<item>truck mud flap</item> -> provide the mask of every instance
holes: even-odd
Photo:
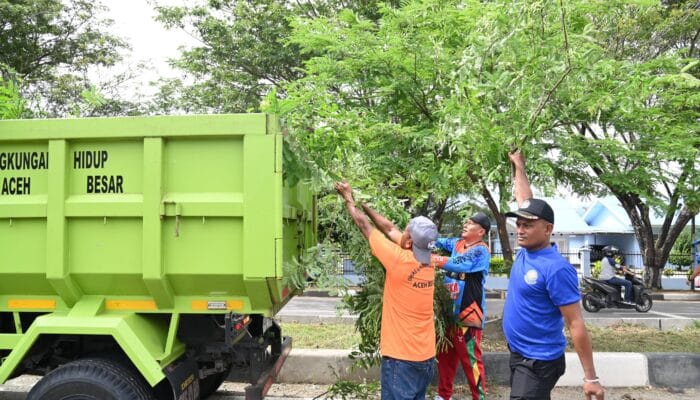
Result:
[[[173,399],[180,400],[196,400],[200,398],[198,374],[197,365],[195,361],[189,358],[184,357],[169,365],[163,369],[172,389]]]
[[[283,337],[280,354],[276,360],[271,360],[261,375],[256,383],[245,387],[245,400],[258,400],[263,399],[278,375],[292,348],[292,337]]]

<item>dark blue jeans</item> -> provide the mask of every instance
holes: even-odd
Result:
[[[613,277],[605,282],[625,288],[624,300],[627,302],[634,302],[633,287],[632,283],[630,281],[616,277]]]
[[[381,400],[425,400],[426,390],[434,375],[435,369],[435,358],[419,362],[399,360],[388,357],[382,357],[381,370]]]

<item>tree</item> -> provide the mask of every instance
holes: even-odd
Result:
[[[558,126],[549,131],[549,139],[557,150],[557,158],[551,164],[557,176],[571,185],[577,193],[602,195],[610,193],[618,199],[631,221],[642,252],[650,286],[661,288],[660,272],[665,265],[674,242],[690,219],[700,211],[700,137],[698,133],[700,71],[695,42],[700,31],[700,13],[696,5],[686,2],[683,14],[677,14],[675,8],[632,6],[619,1],[606,3],[607,10],[598,18],[590,19],[583,13],[576,15],[580,24],[585,24],[598,48],[589,53],[586,68],[581,68],[576,81],[568,80],[559,92],[554,112],[559,120]],[[679,31],[677,40],[669,39],[669,24],[678,23],[679,18],[692,23]],[[653,211],[665,219],[658,234],[654,233],[650,217]],[[644,25],[645,20],[655,22],[653,26]],[[656,42],[658,36],[666,37],[666,41]]]
[[[100,18],[99,14],[104,11],[104,7],[94,1],[82,0],[0,0],[0,35],[3,39],[0,43],[0,75],[6,80],[13,80],[26,100],[32,115],[45,117],[74,114],[77,104],[84,103],[83,92],[94,90],[101,92],[105,99],[99,108],[91,109],[91,115],[127,112],[134,106],[119,99],[115,90],[109,90],[121,77],[99,85],[88,78],[90,68],[114,66],[120,59],[120,51],[129,48],[122,40],[106,31],[111,21]]]
[[[346,10],[335,17],[296,20],[292,40],[309,59],[305,64],[304,77],[286,86],[288,98],[275,110],[284,115],[293,135],[313,156],[314,162],[333,177],[346,176],[360,188],[366,200],[403,223],[409,213],[421,212],[433,198],[444,199],[460,193],[481,193],[503,227],[505,223],[499,212],[508,197],[510,182],[506,151],[518,147],[527,152],[532,180],[542,186],[563,182],[582,194],[603,193],[616,187],[612,182],[626,185],[626,194],[640,198],[658,188],[652,183],[642,193],[631,190],[639,178],[662,183],[658,178],[638,177],[633,166],[628,174],[619,174],[613,179],[586,167],[586,159],[601,158],[598,146],[574,148],[580,142],[570,129],[580,122],[594,126],[600,119],[600,103],[620,111],[608,120],[619,132],[646,129],[641,145],[632,145],[637,173],[655,167],[669,187],[691,205],[697,189],[692,161],[697,163],[696,136],[692,135],[698,107],[691,91],[695,80],[681,74],[682,55],[661,55],[644,64],[634,60],[619,61],[609,49],[606,35],[601,35],[615,19],[609,15],[626,15],[635,10],[655,10],[617,0],[602,8],[600,2],[451,2],[423,1],[406,2],[400,9],[381,9],[381,18],[375,23]],[[360,311],[362,337],[374,337],[372,321],[364,321],[362,312],[376,316],[371,298],[381,292],[377,285],[367,284],[366,296],[352,300],[351,306]],[[631,156],[628,140],[606,150],[602,157],[613,159]],[[675,175],[662,160],[673,152],[683,160],[692,162]],[[343,240],[357,245],[351,226],[338,217],[331,222],[348,235]],[[370,281],[381,282],[381,269],[370,263]],[[685,151],[675,152],[674,140],[679,140]],[[653,146],[656,137],[663,138],[661,149]],[[642,19],[632,19],[628,24],[633,27]]]
[[[678,237],[673,246],[669,258],[669,262],[677,266],[683,266],[690,267],[692,271],[693,262],[692,239],[690,230],[684,230]]]
[[[384,8],[378,21],[369,20],[347,10],[334,17],[296,20],[291,41],[310,59],[305,63],[304,77],[286,86],[287,99],[275,110],[283,115],[293,137],[302,142],[320,168],[335,178],[345,176],[358,187],[369,202],[401,224],[411,215],[422,213],[436,204],[464,193],[481,195],[501,226],[502,242],[506,250],[509,243],[500,211],[510,196],[510,169],[506,156],[508,150],[543,135],[554,123],[546,107],[561,80],[568,74],[569,57],[585,58],[585,45],[577,55],[568,55],[561,23],[562,10],[557,6],[517,2],[412,1],[398,9]],[[362,330],[377,326],[371,323],[364,325],[363,312],[373,315],[375,305],[362,297],[352,300],[351,306],[359,312],[362,338],[376,335]],[[369,263],[370,279],[362,291],[369,297],[380,293],[381,267]],[[336,230],[344,231],[344,217],[335,217]],[[358,243],[352,228],[345,238],[346,243]],[[533,180],[546,183],[546,174],[534,174]],[[531,164],[537,171],[545,167],[535,158]]]
[[[261,101],[273,88],[280,96],[284,95],[284,83],[299,79],[302,75],[301,68],[306,57],[300,54],[298,46],[284,43],[291,33],[289,21],[296,17],[314,18],[332,14],[343,8],[353,9],[363,15],[376,17],[378,1],[356,0],[320,0],[291,2],[279,0],[210,0],[199,5],[191,6],[156,7],[158,18],[166,27],[184,29],[200,41],[202,45],[182,52],[182,56],[172,63],[185,74],[182,79],[164,80],[154,108],[158,112],[182,111],[216,113],[257,111]],[[385,3],[399,3],[394,0]]]
[[[13,119],[20,118],[24,110],[25,105],[23,100],[20,96],[19,92],[13,81],[4,82],[1,76],[0,78],[0,119]]]

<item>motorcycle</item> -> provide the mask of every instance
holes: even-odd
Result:
[[[626,275],[625,278],[633,283],[634,304],[630,304],[623,301],[621,293],[621,287],[610,284],[604,281],[586,277],[583,278],[584,287],[582,301],[583,307],[586,311],[594,313],[603,308],[611,308],[630,309],[634,308],[638,312],[648,312],[652,307],[653,303],[650,291],[645,287],[641,278],[631,275]]]

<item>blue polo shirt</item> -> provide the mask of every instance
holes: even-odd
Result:
[[[553,248],[549,247],[537,251],[519,250],[511,270],[503,318],[503,330],[511,350],[521,354],[526,358],[540,360],[555,360],[564,353],[566,346],[566,339],[563,331],[564,323],[559,307],[575,303],[581,299],[576,272],[572,265]]]

